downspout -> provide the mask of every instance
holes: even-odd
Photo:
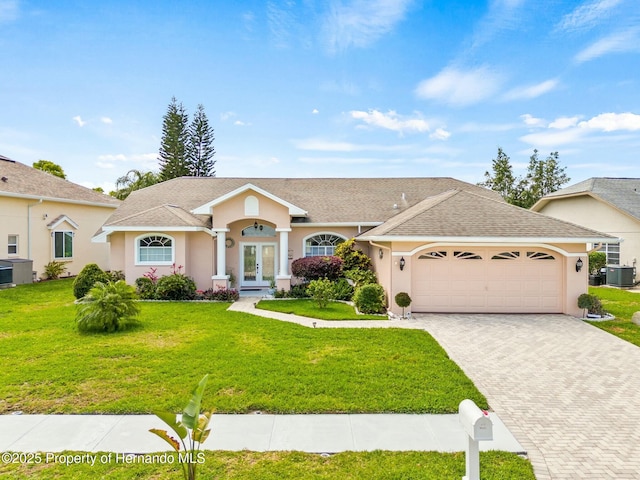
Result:
[[[44,200],[40,197],[39,201],[33,204],[28,204],[28,233],[27,237],[28,245],[28,259],[32,261],[31,250],[31,208],[34,206],[41,204]]]

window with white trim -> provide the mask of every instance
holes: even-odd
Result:
[[[53,231],[54,255],[54,259],[67,259],[73,257],[73,241],[74,233],[71,231]]]
[[[599,250],[606,253],[606,263],[612,265],[620,265],[620,243],[607,243],[603,244]]]
[[[8,255],[13,255],[18,254],[18,235],[8,235],[8,247],[7,251]]]
[[[164,235],[154,234],[141,237],[137,240],[137,255],[138,263],[151,264],[169,264],[173,263],[173,238]]]
[[[345,238],[334,234],[317,234],[305,240],[305,257],[316,256],[330,256],[334,255],[336,246],[345,241]]]

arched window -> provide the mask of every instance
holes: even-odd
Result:
[[[305,257],[316,256],[330,256],[334,255],[335,247],[347,239],[336,234],[326,233],[318,234],[310,237],[305,240]]]
[[[169,236],[158,234],[149,234],[137,238],[137,263],[144,264],[172,264],[174,261],[173,239]]]

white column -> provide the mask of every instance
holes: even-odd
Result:
[[[276,229],[277,232],[279,232],[279,269],[278,278],[290,278],[288,270],[288,234],[292,229]]]
[[[226,279],[226,232],[230,230],[227,229],[216,230],[217,236],[216,263],[217,267],[216,274],[214,278],[218,280]]]

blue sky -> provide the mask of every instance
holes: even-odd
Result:
[[[636,0],[492,0],[484,1],[386,0],[190,1],[76,1],[0,0],[0,154],[28,164],[43,158],[60,164],[73,182],[112,189],[116,179],[131,169],[156,170],[162,118],[173,95],[192,113],[201,102],[215,132],[216,176],[317,177],[451,176],[474,183],[482,180],[500,146],[511,158],[516,174],[523,174],[534,147],[542,157],[555,150],[573,183],[594,176],[640,177],[640,2]]]

